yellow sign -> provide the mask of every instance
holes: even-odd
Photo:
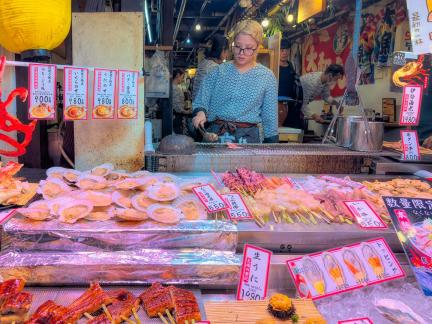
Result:
[[[299,0],[298,10],[297,23],[300,23],[321,12],[325,10],[326,6],[326,0]]]

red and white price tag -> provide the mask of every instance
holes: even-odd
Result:
[[[297,180],[290,177],[286,177],[282,179],[287,183],[294,189],[299,190],[303,190],[303,188],[302,186]]]
[[[267,293],[269,274],[272,252],[261,248],[246,244],[244,250],[242,267],[237,294],[237,300],[263,300],[267,297]]]
[[[209,213],[213,213],[224,210],[229,209],[223,198],[219,194],[211,185],[207,184],[207,185],[198,186],[193,188],[192,189],[195,194],[206,208]]]
[[[88,69],[82,68],[64,67],[64,110],[63,112],[64,116],[64,120],[84,120],[88,119]]]
[[[252,215],[245,203],[242,197],[237,193],[230,193],[228,194],[223,194],[222,196],[225,200],[227,203],[229,208],[227,209],[228,215],[231,220],[238,220],[253,219]]]
[[[117,115],[118,119],[138,119],[138,87],[139,71],[118,70],[118,92],[117,101],[118,99],[117,108],[118,106]]]
[[[361,228],[370,229],[383,229],[387,228],[386,224],[382,220],[376,212],[368,202],[364,200],[354,200],[352,201],[345,201],[343,202],[352,214],[356,219],[358,223]]]
[[[0,213],[0,225],[2,225],[12,217],[15,215],[16,211],[14,208],[13,210],[8,212]]]
[[[420,114],[423,91],[422,86],[417,86],[411,85],[413,86],[405,86],[403,89],[403,93],[401,110],[400,115],[400,125],[417,126],[419,123],[419,118]]]
[[[31,120],[37,119],[38,120],[52,120],[56,118],[56,66],[48,64],[29,64],[29,84],[28,117]]]
[[[94,69],[94,79],[93,104],[93,108],[92,115],[93,119],[113,119],[115,115],[115,100],[116,78],[117,70],[101,69]]]
[[[401,133],[401,137],[402,145],[404,160],[420,160],[420,153],[419,142],[418,138],[417,131],[407,130],[402,130]]]
[[[372,320],[368,319],[370,318],[364,317],[366,318],[362,318],[352,319],[348,320],[338,321],[338,324],[373,324]]]

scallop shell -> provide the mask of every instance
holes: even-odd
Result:
[[[48,204],[49,208],[51,214],[54,215],[58,216],[59,214],[59,210],[62,206],[66,204],[73,203],[76,199],[73,198],[69,196],[67,197],[62,196],[60,197],[55,199],[49,200]]]
[[[109,173],[105,178],[109,181],[118,181],[126,179],[130,177],[130,175],[124,171],[116,171]]]
[[[141,170],[130,174],[130,177],[139,178],[141,178],[146,177],[151,175],[151,172],[145,170]]]
[[[112,201],[117,205],[123,208],[131,208],[132,206],[132,201],[131,199],[133,195],[133,192],[131,191],[121,190],[117,190],[112,193]]]
[[[141,178],[130,178],[117,182],[114,186],[115,188],[121,190],[132,190],[145,184],[145,179]]]
[[[81,172],[73,169],[65,169],[62,175],[65,180],[70,183],[76,183],[82,174]]]
[[[48,220],[51,218],[50,211],[46,209],[40,208],[32,208],[28,207],[30,208],[20,208],[16,211],[25,217],[34,220],[40,221],[44,220]]]
[[[106,176],[114,170],[114,168],[113,164],[109,163],[106,163],[99,166],[97,166],[90,171],[90,174],[96,176],[100,176],[102,177]]]
[[[114,208],[110,207],[94,207],[92,211],[89,215],[85,217],[86,220],[95,221],[105,221],[110,219],[114,217]]]
[[[49,179],[40,181],[38,190],[37,192],[42,195],[44,199],[51,199],[56,198],[67,192],[71,192],[71,188],[61,180],[57,178],[47,178]]]
[[[176,224],[181,220],[182,216],[182,214],[180,210],[176,208],[170,206],[158,204],[155,204],[148,207],[148,216],[153,220],[160,223],[169,224]]]
[[[154,185],[153,185],[147,189],[147,193],[148,197],[156,201],[161,201],[161,202],[174,200],[179,197],[180,193],[180,189],[179,188],[176,184],[172,183],[159,183]]]
[[[207,184],[209,183],[209,181],[203,178],[195,178],[197,179],[184,180],[179,182],[179,186],[182,191],[191,192],[192,192],[192,188],[195,187]]]
[[[179,179],[177,176],[167,173],[153,173],[152,176],[156,177],[160,180],[158,181],[169,183],[174,183],[179,181]]]
[[[149,176],[140,178],[143,183],[142,185],[136,188],[137,189],[141,191],[146,191],[149,187],[158,183],[161,182],[159,177],[154,176]]]
[[[140,211],[147,211],[147,208],[151,205],[155,203],[155,202],[148,198],[147,194],[143,192],[139,193],[132,197],[131,201],[133,208],[134,208]]]
[[[111,193],[102,192],[87,190],[89,191],[86,191],[80,192],[79,197],[80,199],[89,201],[96,207],[103,207],[110,206],[112,203],[112,197]]]
[[[87,217],[91,212],[93,210],[93,206],[91,202],[83,200],[73,200],[75,201],[64,204],[58,209],[59,219],[61,222],[70,223],[70,224],[74,223],[80,219]]]
[[[142,221],[148,219],[148,213],[144,211],[139,211],[132,208],[116,208],[114,212],[115,216],[122,220],[129,221]]]
[[[46,170],[47,179],[48,178],[55,178],[62,179],[63,175],[63,173],[68,169],[61,167],[52,167]]]
[[[107,181],[104,177],[85,174],[80,177],[79,178],[76,184],[78,187],[84,190],[100,190],[105,188],[109,185]]]
[[[200,220],[207,219],[207,212],[205,208],[199,200],[195,195],[190,194],[190,195],[183,196],[176,199],[173,203],[173,207],[180,209],[186,220]]]
[[[39,201],[35,201],[30,204],[29,204],[28,208],[32,208],[43,209],[49,211],[50,209],[50,203],[48,201],[44,200],[37,200]]]

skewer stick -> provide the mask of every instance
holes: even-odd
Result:
[[[164,324],[170,324],[162,315],[159,311],[158,315],[161,320]]]
[[[192,320],[192,324],[195,324],[195,320],[193,318]]]
[[[84,315],[86,318],[90,320],[94,318],[93,316],[86,312],[85,311]]]
[[[189,324],[188,320],[185,320],[185,324]]]
[[[105,304],[102,304],[102,307],[105,314],[112,324],[115,324],[113,319],[110,313]]]
[[[132,308],[132,312],[134,317],[137,324],[141,324],[140,318],[139,317],[137,313],[137,310],[134,308]]]
[[[176,324],[175,321],[170,312],[167,308],[166,311],[165,311],[169,319],[171,324]]]
[[[130,319],[125,317],[126,316],[121,315],[120,317],[121,319],[129,324],[135,324],[135,322],[131,320]]]

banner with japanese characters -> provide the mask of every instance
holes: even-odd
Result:
[[[418,86],[412,85],[414,86],[405,86],[403,89],[402,103],[400,115],[400,125],[411,126],[418,126],[420,119],[421,101],[422,103],[423,87],[416,85]]]
[[[413,161],[420,160],[421,156],[420,155],[420,149],[418,136],[417,131],[413,130],[400,130],[402,146],[403,154],[403,159],[406,160],[411,160]]]
[[[56,66],[48,64],[29,64],[29,81],[28,118],[31,120],[37,119],[38,120],[52,120],[56,118]]]
[[[411,41],[412,39],[413,52],[417,54],[423,54],[432,53],[432,0],[419,0],[415,1],[411,0],[406,0],[409,16],[410,25]]]
[[[117,119],[134,119],[138,118],[138,87],[139,71],[118,70],[118,90],[117,101],[118,99],[117,108],[118,106],[117,115]]]
[[[116,100],[115,96],[116,84],[116,77],[117,71],[108,69],[95,69],[94,72],[93,98],[93,102],[92,119],[114,119],[115,115],[115,106]]]
[[[64,120],[84,120],[88,119],[88,69],[84,68],[64,67],[64,81],[63,85],[64,91],[64,109],[63,113],[64,117]]]
[[[395,229],[411,265],[414,273],[421,288],[426,296],[432,296],[432,246],[431,242],[432,234],[432,199],[411,198],[399,197],[382,197],[392,219],[392,223]]]

